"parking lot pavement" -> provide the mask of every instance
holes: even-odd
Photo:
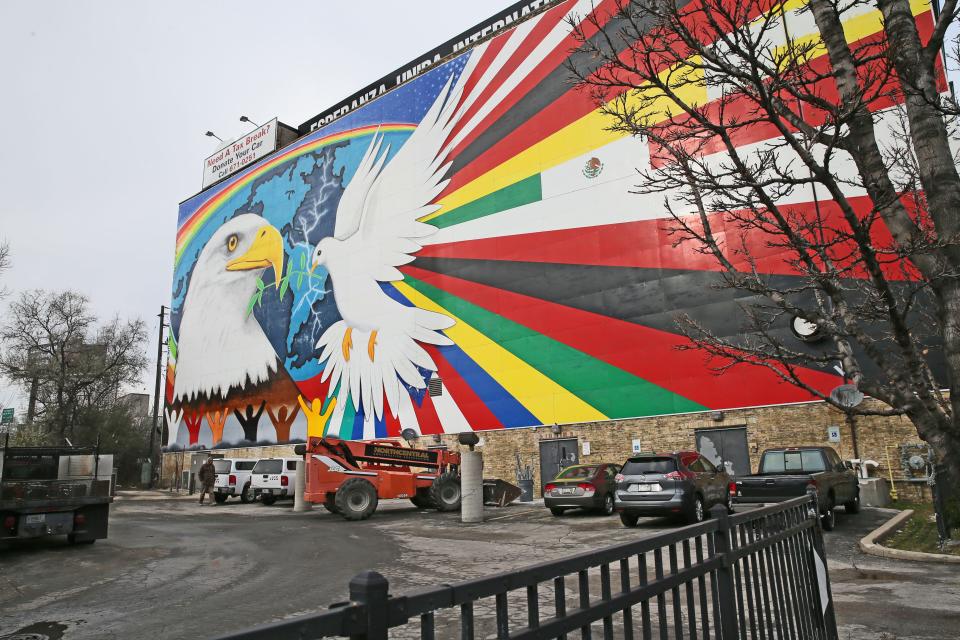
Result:
[[[0,551],[0,640],[14,633],[40,632],[51,638],[202,638],[316,610],[346,598],[347,581],[359,571],[372,567],[387,576],[394,594],[430,585],[489,575],[594,548],[637,539],[672,527],[668,520],[648,519],[637,529],[624,529],[617,519],[575,512],[558,519],[538,504],[489,509],[483,525],[460,525],[459,514],[419,511],[405,501],[384,501],[374,519],[351,523],[318,507],[308,514],[293,514],[289,502],[267,507],[260,504],[204,506],[185,500],[141,500],[131,497],[113,504],[110,537],[90,547],[71,547],[59,540],[34,541]],[[884,631],[896,638],[955,638],[960,624],[960,585],[954,570],[867,557],[858,553],[855,541],[887,516],[869,508],[857,517],[839,517],[837,531],[826,536],[842,638],[876,640]]]

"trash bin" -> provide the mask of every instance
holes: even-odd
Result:
[[[517,481],[521,491],[519,502],[533,502],[533,479],[522,479]]]

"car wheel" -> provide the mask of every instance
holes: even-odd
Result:
[[[378,503],[377,491],[373,484],[362,478],[352,478],[345,481],[336,492],[334,499],[335,507],[345,519],[355,521],[368,519],[376,510]]]
[[[265,505],[269,506],[274,504],[277,500],[277,496],[264,494],[261,497],[261,502]]]
[[[255,501],[256,497],[253,492],[252,488],[251,483],[248,482],[244,487],[241,494],[240,498],[242,503],[247,504],[251,503]]]
[[[638,515],[625,512],[621,512],[620,517],[622,524],[626,527],[633,528],[637,526],[639,519]]]
[[[217,504],[221,504],[225,503],[228,498],[228,494],[215,493],[213,497],[214,497],[214,499]]]
[[[688,523],[693,524],[699,523],[703,521],[705,517],[705,509],[703,499],[698,495],[696,495],[688,511],[686,519]]]
[[[603,506],[601,510],[604,515],[609,516],[614,512],[614,500],[612,494],[607,494],[604,499]]]
[[[852,515],[859,513],[861,505],[859,490],[858,489],[853,500],[844,504],[845,512]]]
[[[566,510],[562,508],[552,507],[549,509],[553,516],[560,517],[564,514]]]
[[[836,516],[834,508],[831,505],[821,516],[821,526],[824,531],[833,531],[836,523]]]
[[[430,486],[429,493],[430,500],[438,510],[444,512],[455,511],[459,509],[461,505],[461,487],[459,475],[451,472],[447,472],[437,477]]]

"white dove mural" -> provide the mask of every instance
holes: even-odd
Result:
[[[384,292],[378,283],[404,279],[397,267],[409,263],[421,248],[420,240],[436,232],[436,227],[417,221],[440,208],[433,202],[446,186],[448,138],[457,121],[458,107],[467,72],[460,76],[462,82],[454,84],[452,75],[415,130],[388,163],[389,146],[383,148],[383,137],[375,133],[357,169],[343,193],[338,206],[333,237],[322,238],[313,253],[312,267],[324,266],[328,271],[336,304],[342,319],[326,329],[316,345],[322,350],[319,360],[326,363],[322,380],[329,379],[328,396],[336,392],[339,408],[351,397],[356,410],[362,405],[365,416],[383,417],[384,397],[392,415],[405,427],[417,428],[416,419],[406,385],[420,390],[426,386],[419,368],[436,372],[436,364],[421,344],[448,345],[453,342],[440,332],[454,325],[454,320],[443,314],[400,304]]]

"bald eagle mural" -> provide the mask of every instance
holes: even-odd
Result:
[[[337,117],[303,125],[299,139],[179,205],[165,414],[173,441],[184,445],[263,440],[279,442],[326,434],[352,439],[395,437],[408,428],[425,435],[599,421],[806,401],[812,397],[760,368],[738,367],[716,377],[678,329],[675,317],[685,313],[717,337],[743,340],[740,304],[752,302],[722,283],[722,274],[698,252],[673,244],[662,194],[637,192],[638,173],[661,167],[656,147],[613,126],[597,99],[572,86],[568,64],[596,64],[571,35],[571,23],[603,24],[615,14],[612,0],[557,0],[516,18],[499,32],[372,100],[359,99]],[[790,255],[768,246],[754,267],[788,287],[798,282]],[[841,381],[831,366],[804,371],[808,383],[828,391]],[[656,100],[639,100],[637,118],[680,119]],[[774,130],[760,127],[749,141],[752,149],[783,148]],[[784,18],[797,39],[815,35],[812,22],[792,13]],[[716,98],[710,87],[690,85],[693,103],[706,105]],[[705,145],[704,163],[724,163],[723,150]],[[790,202],[797,211],[819,211],[830,202]],[[862,39],[880,22],[863,20],[852,26]],[[790,340],[789,318],[774,329]],[[798,349],[820,350],[824,347],[796,340]],[[916,21],[930,23],[929,10],[918,10]],[[612,86],[606,100],[622,99]]]

